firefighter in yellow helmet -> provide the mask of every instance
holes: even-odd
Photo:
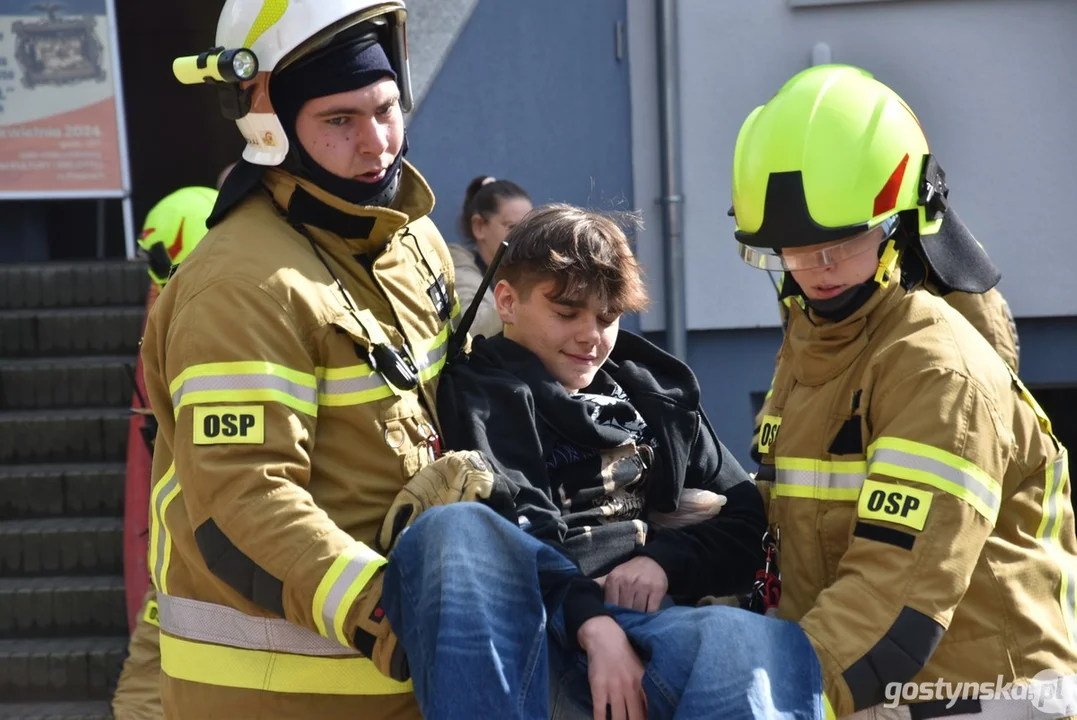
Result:
[[[137,242],[147,259],[149,275],[158,288],[163,287],[174,265],[182,263],[206,233],[206,224],[218,195],[217,191],[209,187],[191,186],[174,191],[156,204],[147,216]]]
[[[156,204],[147,215],[137,242],[147,259],[147,270],[154,284],[147,304],[151,307],[160,289],[164,287],[173,269],[187,258],[206,233],[206,223],[217,197],[217,190],[199,186],[188,186],[172,192]],[[151,587],[145,597],[133,630],[112,702],[113,715],[118,720],[154,720],[162,716],[158,678],[160,670],[156,595]]]
[[[474,469],[465,453],[440,454],[434,398],[453,318],[458,314],[451,256],[429,216],[435,199],[426,181],[404,158],[407,147],[402,113],[411,108],[403,3],[383,0],[226,0],[218,23],[215,49],[174,63],[177,79],[217,90],[225,117],[235,120],[248,145],[225,181],[201,245],[168,282],[150,315],[142,350],[149,398],[160,427],[153,458],[149,565],[159,604],[162,702],[166,718],[418,718],[407,660],[381,609],[380,595],[387,559],[374,538],[388,508],[406,482],[445,486]]]
[[[956,711],[934,692],[936,682],[1016,684],[1055,717],[1077,713],[1077,625],[1074,618],[1077,554],[1066,453],[1036,401],[978,331],[935,292],[985,293],[997,283],[1000,274],[950,206],[945,176],[912,110],[891,90],[857,68],[825,65],[799,73],[745,120],[736,143],[733,167],[733,202],[740,257],[753,267],[787,273],[782,295],[804,300],[789,306],[790,317],[759,442],[764,464],[758,477],[779,549],[781,580],[780,617],[800,623],[817,653],[830,712],[882,718],[880,704],[915,703],[917,708],[897,708],[893,717],[939,717]],[[1009,701],[1000,696],[961,702],[960,717],[1031,718],[1029,699]]]

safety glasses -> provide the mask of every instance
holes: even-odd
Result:
[[[880,244],[892,237],[898,226],[898,219],[896,215],[888,218],[875,227],[849,238],[821,248],[814,246],[803,248],[792,247],[781,250],[781,255],[770,249],[754,248],[739,242],[739,255],[744,262],[753,267],[769,271],[784,271],[807,270],[836,264],[870,251],[878,251]]]

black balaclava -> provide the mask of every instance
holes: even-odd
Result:
[[[392,204],[399,189],[403,158],[407,151],[406,135],[400,152],[380,182],[368,183],[339,177],[320,166],[303,148],[296,134],[296,119],[303,105],[313,99],[363,88],[383,78],[398,80],[376,33],[368,27],[336,38],[328,47],[312,53],[274,75],[270,82],[270,95],[274,109],[290,141],[290,153],[282,166],[298,175],[309,179],[326,191],[348,202],[359,205],[388,207]]]
[[[832,322],[840,322],[854,314],[869,301],[880,287],[879,283],[873,277],[862,283],[850,287],[835,297],[823,300],[811,300],[804,294],[802,289],[788,271],[780,293],[780,299],[801,295],[806,304],[820,316]],[[892,237],[880,243],[876,256],[881,259],[888,244],[892,239],[898,251],[903,251],[908,243],[908,237],[904,232],[904,225],[900,223]],[[909,253],[902,252],[902,258]],[[905,263],[903,259],[902,267],[904,270]]]

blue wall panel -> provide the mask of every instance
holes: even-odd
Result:
[[[751,403],[751,393],[764,392],[769,388],[775,357],[781,343],[780,328],[726,331],[697,331],[689,334],[688,361],[699,378],[702,389],[704,406],[720,438],[748,470],[755,469],[748,454],[755,412]],[[1023,381],[1032,388],[1077,387],[1077,317],[1018,319],[1018,331],[1021,345],[1020,372]],[[662,333],[652,333],[649,338],[661,345]],[[1056,417],[1055,423],[1072,422],[1066,418]]]
[[[514,180],[527,189],[536,203],[562,201],[604,209],[632,209],[629,79],[627,53],[620,62],[615,58],[614,23],[626,19],[625,0],[481,0],[409,125],[410,151],[408,157],[430,181],[438,200],[432,216],[449,242],[459,240],[456,227],[466,185],[475,175],[486,174]]]

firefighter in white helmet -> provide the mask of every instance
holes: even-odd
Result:
[[[228,0],[221,13],[214,50],[175,62],[176,78],[217,88],[225,116],[235,120],[248,145],[223,187],[199,250],[172,277],[152,311],[143,345],[147,390],[160,427],[154,455],[149,564],[159,603],[162,702],[166,717],[357,718],[418,718],[406,659],[381,611],[380,596],[386,557],[375,546],[376,530],[402,486],[427,480],[438,489],[473,480],[486,487],[491,476],[469,453],[440,454],[433,399],[452,321],[458,311],[451,258],[430,218],[434,194],[404,157],[407,147],[402,114],[410,108],[404,3],[350,0]]]

